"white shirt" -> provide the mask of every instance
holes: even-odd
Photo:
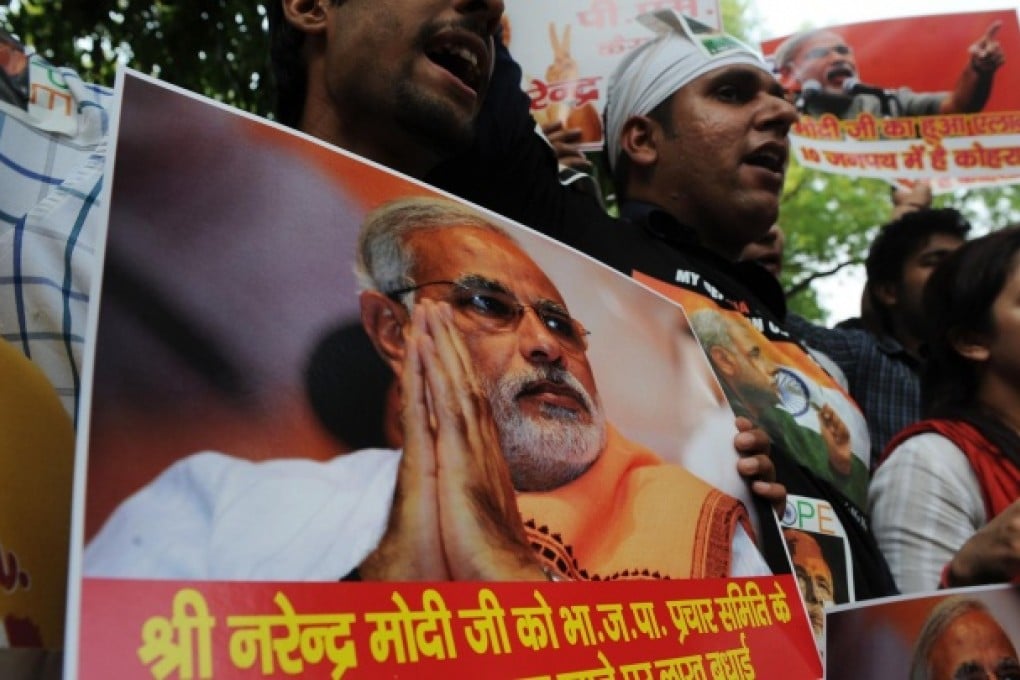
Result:
[[[0,102],[0,337],[14,345],[39,366],[56,389],[68,414],[76,415],[96,240],[106,216],[100,200],[107,147],[107,114],[104,108],[112,97],[112,90],[84,83],[72,69],[51,67],[36,54],[30,60],[30,76],[37,95],[25,110]]]
[[[988,522],[979,482],[963,452],[946,437],[935,433],[923,433],[905,440],[876,471],[869,488],[869,503],[873,531],[900,590],[904,593],[936,590],[944,567],[967,540]]]

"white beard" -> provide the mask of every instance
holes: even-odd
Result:
[[[607,438],[606,420],[599,398],[591,396],[574,376],[561,367],[534,368],[516,375],[505,375],[494,382],[485,381],[484,388],[490,402],[504,457],[507,462],[515,489],[519,491],[545,491],[557,488],[579,477],[593,464],[605,446]],[[538,417],[526,416],[521,410],[516,398],[528,385],[541,381],[551,381],[568,386],[580,396],[587,413],[581,413],[551,405],[542,405]]]

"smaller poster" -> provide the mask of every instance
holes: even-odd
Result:
[[[926,594],[888,598],[852,606],[835,606],[826,613],[826,679],[831,680],[848,680],[860,678],[908,678],[919,680],[931,678],[1020,678],[1020,588],[1004,585],[945,590]]]
[[[764,42],[763,50],[803,115],[790,134],[794,152],[801,165],[827,172],[900,181],[931,180],[936,189],[946,190],[963,183],[973,186],[1017,181],[1020,177],[1020,92],[1012,85],[1020,79],[1020,30],[1015,9],[989,12],[923,16],[834,26]]]
[[[603,139],[601,114],[605,107],[608,77],[623,54],[655,36],[636,18],[640,15],[660,10],[674,10],[691,17],[707,28],[720,29],[721,18],[718,0],[562,0],[552,3],[541,0],[507,0],[502,37],[523,71],[522,88],[532,99],[532,115],[541,126],[561,121],[566,128],[576,128],[582,130],[582,149],[601,150]]]

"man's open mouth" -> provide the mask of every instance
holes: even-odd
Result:
[[[430,60],[457,78],[467,87],[476,93],[482,90],[489,73],[489,53],[486,45],[482,39],[471,33],[446,31],[435,36],[426,47],[425,53]]]
[[[775,173],[782,173],[785,167],[788,151],[784,145],[777,143],[767,143],[757,148],[744,158],[745,164],[761,167]]]
[[[832,83],[839,84],[848,78],[856,77],[856,72],[849,64],[843,63],[836,63],[826,73],[826,81]]]
[[[759,263],[768,270],[774,272],[778,271],[781,267],[782,259],[779,255],[767,255],[757,258],[756,258]]]

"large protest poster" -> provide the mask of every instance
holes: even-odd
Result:
[[[606,103],[608,77],[624,53],[653,38],[655,34],[636,19],[640,15],[661,10],[675,10],[715,29],[722,27],[719,0],[562,0],[552,3],[541,0],[507,0],[502,37],[522,69],[522,89],[530,95],[532,116],[542,125],[559,121],[569,128],[582,130],[582,149],[601,150],[603,139],[601,115]]]
[[[852,607],[835,607],[826,614],[826,680],[847,680],[861,678],[995,677],[1004,678],[1020,676],[1020,590],[1016,586],[998,585],[944,590],[936,592],[880,599]],[[972,631],[980,643],[975,648],[953,623],[958,619]],[[934,652],[939,648],[944,652],[940,655]]]
[[[67,672],[69,678],[285,676],[461,675],[483,667],[488,676],[548,677],[598,671],[675,672],[820,675],[820,668],[795,581],[789,573],[745,579],[654,580],[654,569],[600,573],[538,521],[527,525],[528,537],[559,574],[613,582],[600,584],[440,584],[401,586],[337,583],[371,549],[388,513],[386,483],[352,474],[351,463],[372,468],[395,459],[387,435],[389,370],[357,331],[361,323],[352,264],[355,236],[368,211],[399,198],[437,196],[434,190],[303,136],[130,72],[122,80],[102,277],[91,322],[95,353],[86,369],[85,422],[79,435]],[[696,513],[698,494],[720,507],[755,507],[734,471],[733,418],[680,308],[628,279],[548,239],[489,214],[509,231],[590,333],[586,357],[616,442],[666,461],[701,461],[701,467],[654,464],[664,479],[686,479],[685,490],[651,500],[670,525],[703,540],[707,503]],[[356,513],[376,513],[369,523],[355,517],[324,544],[291,519],[299,507],[325,488],[327,498]],[[586,519],[593,533],[639,535],[651,516],[594,490],[582,499],[602,512]],[[248,484],[220,505],[228,470],[267,470],[266,487]],[[131,540],[117,544],[123,526],[143,527]],[[226,474],[196,475],[210,461]],[[659,529],[649,542],[651,548],[669,538]],[[736,536],[710,550],[732,550]]]
[[[856,63],[856,77],[842,81],[854,91],[842,94],[825,88],[821,76],[790,73],[782,79],[805,114],[792,130],[791,140],[797,160],[806,167],[847,175],[905,181],[930,180],[937,192],[964,184],[972,186],[1014,182],[1020,175],[1020,93],[1014,85],[1020,78],[1020,66],[1013,55],[1020,54],[1020,29],[1014,9],[988,12],[923,16],[834,26],[823,30],[836,34],[851,51],[845,58]],[[913,95],[941,97],[953,90],[970,64],[970,47],[987,36],[999,42],[1006,60],[994,74],[988,99],[979,112],[926,115],[916,115],[905,109],[913,98],[919,107],[925,105]],[[773,57],[786,37],[763,42],[765,56]],[[857,109],[869,98],[877,103],[875,111]],[[913,94],[901,95],[901,88],[909,88]]]

